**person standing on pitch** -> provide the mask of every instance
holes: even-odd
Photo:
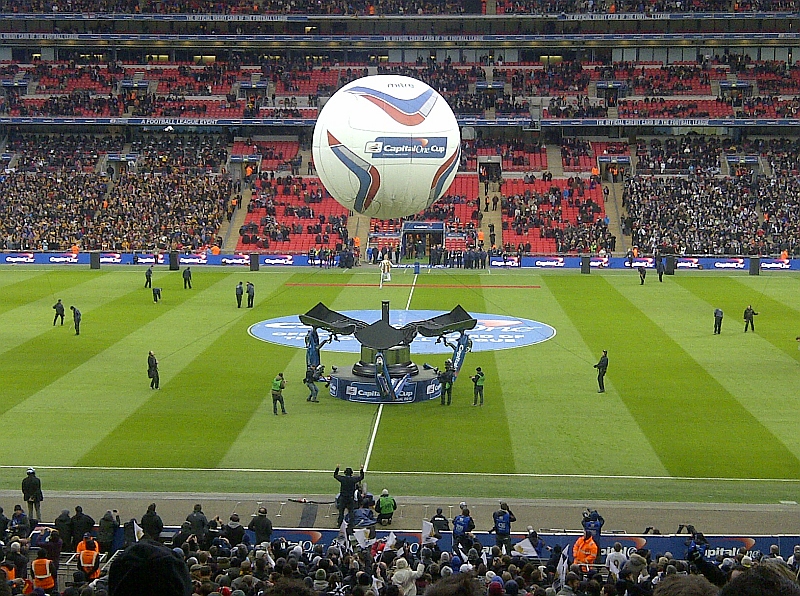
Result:
[[[153,351],[149,351],[148,360],[148,376],[151,380],[150,385],[151,389],[159,389],[159,379],[158,362],[155,356]]]
[[[278,403],[280,403],[282,414],[286,414],[285,406],[282,391],[285,387],[285,380],[282,372],[277,375],[273,381],[271,390],[273,405],[273,411],[274,415],[278,415],[277,409]]]
[[[750,330],[754,332],[753,318],[759,314],[758,312],[754,311],[751,305],[747,305],[749,306],[745,309],[743,317],[745,322],[744,332],[746,333],[749,324]]]
[[[384,257],[380,264],[381,280],[381,287],[384,282],[391,282],[391,270],[392,266],[391,262],[388,257],[388,252]]]
[[[70,308],[73,312],[73,318],[75,331],[75,335],[80,335],[80,325],[82,317],[80,310],[74,306],[70,306]]]
[[[153,270],[152,266],[153,265],[149,266],[145,272],[145,283],[144,287],[147,288],[152,288],[152,278]]]
[[[721,329],[723,318],[723,311],[719,308],[714,309],[714,334],[721,334]]]
[[[241,308],[243,295],[244,293],[243,282],[239,281],[235,289],[235,292],[237,304],[237,308]]]
[[[640,266],[639,268],[638,266],[638,271],[640,279],[640,285],[644,285],[645,283],[646,276],[647,272],[645,267],[644,266]]]
[[[63,304],[61,299],[58,299],[56,304],[52,307],[55,311],[54,321],[53,322],[53,326],[55,326],[57,321],[60,317],[62,327],[64,324],[65,308]]]
[[[190,268],[188,266],[183,270],[182,274],[184,285],[184,289],[192,289],[192,274]]]
[[[255,291],[253,283],[248,281],[246,291],[248,297],[247,302],[247,308],[254,308],[254,297]]]
[[[663,277],[665,270],[665,266],[661,256],[656,256],[656,270],[658,275],[659,281],[663,283]]]
[[[598,388],[598,393],[605,393],[604,381],[604,377],[607,371],[608,363],[607,350],[603,350],[602,355],[599,361],[594,366],[598,371],[598,375],[597,377],[599,389]]]
[[[43,496],[41,488],[41,481],[36,475],[35,469],[31,467],[27,469],[27,474],[22,483],[22,490],[24,499],[28,505],[28,516],[30,519],[41,520],[40,504],[43,500]],[[34,509],[36,514],[34,519]]]
[[[484,392],[485,374],[480,367],[476,367],[476,374],[470,377],[474,384],[474,397],[473,406],[483,405],[484,401]],[[481,403],[477,403],[479,399]]]
[[[310,394],[306,402],[318,402],[318,389],[315,382],[316,380],[317,370],[315,366],[311,365],[307,367],[306,374],[303,381],[309,390]]]

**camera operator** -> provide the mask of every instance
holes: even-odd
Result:
[[[452,395],[455,373],[452,360],[448,358],[445,362],[445,371],[437,371],[437,378],[441,385],[441,405],[451,405]]]

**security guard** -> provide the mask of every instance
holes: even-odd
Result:
[[[73,312],[73,317],[75,332],[76,335],[80,335],[80,325],[82,317],[81,311],[75,306],[70,306],[70,308]]]
[[[61,326],[64,326],[65,308],[61,299],[58,299],[56,304],[52,307],[55,311],[54,321],[53,322],[53,326],[55,326],[57,321],[60,317]]]
[[[241,308],[243,295],[244,293],[243,282],[239,281],[235,289],[235,292],[237,304],[237,308]]]
[[[248,297],[247,302],[247,308],[254,308],[254,299],[255,291],[254,284],[248,281],[246,291]]]
[[[78,560],[78,569],[84,573],[88,580],[96,579],[100,574],[100,556],[98,543],[89,535],[78,546],[79,555]]]
[[[47,594],[58,594],[56,587],[56,583],[57,571],[53,562],[47,558],[47,550],[40,548],[37,552],[37,558],[31,564],[31,573],[33,577],[34,587],[42,589]]]
[[[183,270],[182,274],[184,285],[184,289],[192,289],[192,274],[190,268],[188,266]]]

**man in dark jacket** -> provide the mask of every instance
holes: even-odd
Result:
[[[58,299],[57,303],[52,307],[55,311],[54,321],[52,322],[54,327],[60,317],[61,326],[65,325],[64,324],[65,308],[63,304],[61,299]]]
[[[115,533],[121,524],[119,514],[117,510],[112,510],[105,513],[99,522],[97,537],[97,542],[99,543],[101,552],[110,553]]]
[[[75,510],[75,514],[72,518],[72,534],[74,543],[76,544],[83,538],[86,533],[91,533],[95,524],[95,520],[88,515],[84,514],[81,506],[76,506]]]
[[[26,477],[22,482],[22,490],[24,498],[28,505],[28,516],[30,519],[41,520],[40,504],[43,499],[40,480],[36,475],[35,468],[28,468]],[[34,519],[34,509],[36,514]]]
[[[4,508],[0,507],[0,541],[6,542],[7,536],[7,532],[10,521],[3,513],[3,509]]]
[[[241,525],[239,515],[234,512],[230,517],[228,522],[221,529],[221,535],[228,540],[231,545],[235,546],[242,543],[245,535],[245,529],[243,525]]]
[[[64,509],[59,516],[55,519],[54,524],[55,529],[58,531],[64,543],[64,550],[67,552],[74,552],[73,541],[72,520],[70,517],[68,510]]]
[[[163,529],[164,525],[162,520],[156,512],[156,504],[152,503],[148,507],[147,511],[141,519],[141,526],[146,538],[157,541]]]
[[[594,366],[598,371],[598,375],[597,377],[599,389],[598,388],[598,393],[605,393],[604,381],[604,377],[607,371],[608,363],[607,350],[603,350],[602,355],[598,363]]]
[[[247,528],[255,533],[255,540],[256,544],[261,544],[265,542],[270,543],[273,529],[271,520],[267,516],[267,509],[264,507],[259,507],[257,514],[251,521]]]
[[[190,268],[191,267],[187,267],[183,270],[182,274],[184,286],[184,289],[192,289],[192,274]]]
[[[191,534],[195,535],[198,541],[201,545],[205,544],[207,534],[209,527],[209,522],[202,510],[202,506],[199,504],[195,504],[193,510],[193,512],[187,516],[186,521],[190,522],[190,528]]]
[[[341,527],[345,514],[345,510],[351,513],[355,510],[355,505],[354,498],[357,484],[364,479],[364,475],[363,464],[358,476],[353,476],[353,468],[347,467],[344,472],[344,476],[339,474],[340,467],[338,464],[334,472],[334,477],[340,484],[340,495],[337,503],[339,511],[337,526]]]

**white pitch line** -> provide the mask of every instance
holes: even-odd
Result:
[[[364,464],[364,472],[368,471],[369,461],[370,461],[378,429],[382,414],[384,404],[380,403],[378,408],[370,439],[368,446]],[[405,310],[409,310],[416,282],[419,276],[416,273],[412,282],[410,291]]]
[[[642,480],[745,482],[757,482],[800,483],[800,479],[778,478],[755,478],[659,476],[583,474],[510,473],[435,472],[431,471],[373,471],[372,474],[396,475],[412,475],[476,477],[535,478],[570,479]],[[90,466],[56,466],[34,465],[35,469],[50,470],[91,471],[137,471],[160,472],[201,472],[290,473],[330,474],[330,470],[300,469],[229,468],[155,467]],[[0,469],[23,470],[30,466],[6,465],[0,465]],[[373,441],[375,435],[373,430]]]
[[[378,408],[376,418],[371,435],[364,464],[364,472],[368,471],[368,467],[377,433],[378,428],[382,414],[383,407],[384,403],[381,403]]]
[[[415,274],[411,286],[410,292],[406,306],[405,310],[409,310],[414,291],[416,282],[418,278],[418,274]]]

